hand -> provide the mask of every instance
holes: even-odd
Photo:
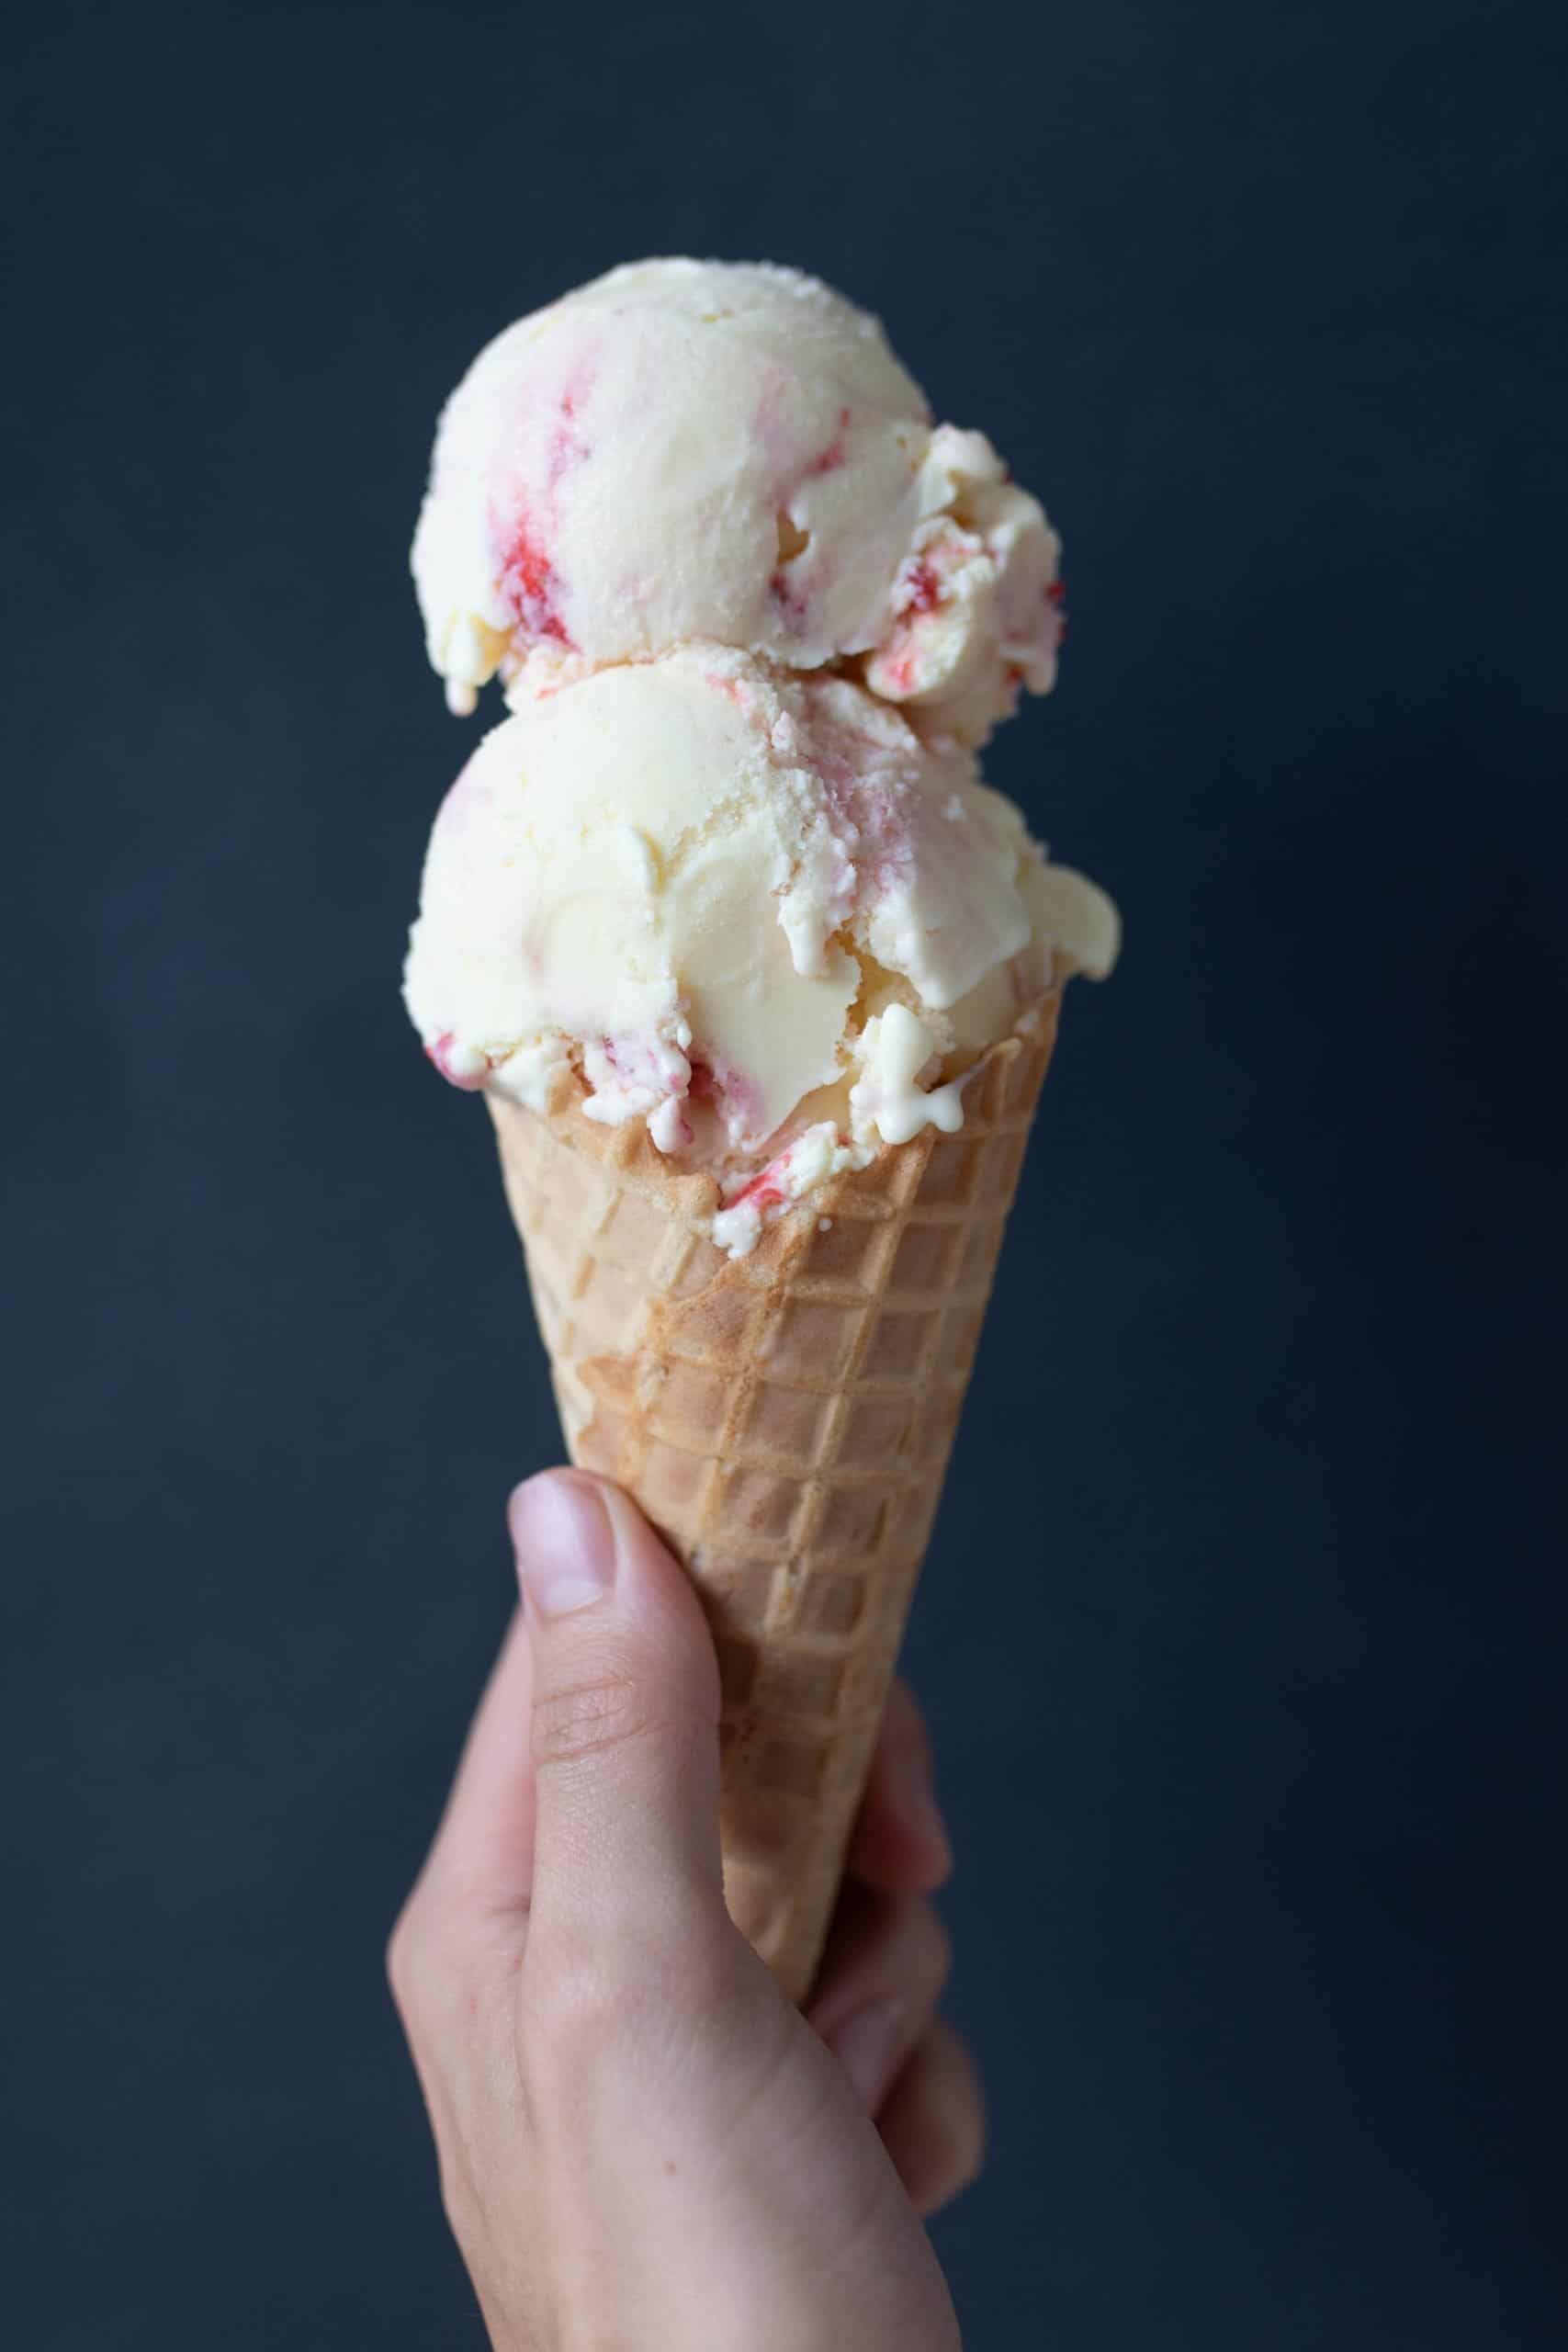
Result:
[[[950,2352],[960,2342],[950,2298],[919,2220],[974,2176],[983,2137],[978,2086],[967,2052],[933,2014],[949,1958],[927,1895],[949,1867],[917,1711],[902,1691],[890,1706],[810,2022],[786,2002],[724,1910],[718,1835],[718,1680],[712,1644],[691,1583],[621,1492],[582,1474],[556,1472],[520,1487],[509,1511],[525,1597],[478,1713],[440,1832],[390,1941],[389,1971],[431,2116],[446,2211],[500,2352],[806,2352],[853,2344],[859,2352]]]

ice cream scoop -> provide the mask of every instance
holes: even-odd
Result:
[[[767,1211],[928,1124],[960,1124],[962,1069],[1043,993],[1055,956],[1070,967],[1103,972],[1115,954],[1116,918],[1094,886],[1046,863],[1011,804],[982,784],[967,751],[922,741],[898,713],[848,679],[784,671],[720,645],[696,643],[649,662],[617,665],[528,696],[480,744],[448,796],[434,830],[407,966],[407,1002],[432,1057],[455,1084],[489,1087],[545,1110],[557,1072],[570,1064],[582,1079],[581,1112],[604,1125],[638,1118],[675,1165],[715,1172],[728,1204],[753,1210],[718,1228],[725,1247],[750,1248]]]
[[[701,639],[751,652],[795,670],[850,666],[879,697],[906,706],[922,732],[979,743],[1022,687],[1042,693],[1053,684],[1060,628],[1057,542],[1038,503],[1017,487],[985,435],[934,424],[921,391],[895,358],[876,321],[815,279],[784,267],[671,259],[625,266],[506,329],[476,359],[442,415],[412,561],[431,656],[455,711],[468,712],[492,674],[519,690]]]

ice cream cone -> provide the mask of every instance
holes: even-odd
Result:
[[[727,1896],[733,1915],[793,2000],[805,2000],[813,1981],[960,1411],[1034,1107],[1055,1040],[1061,976],[1020,1031],[990,1047],[964,1089],[964,1127],[884,1148],[866,1169],[833,1177],[766,1228],[750,1256],[729,1259],[708,1238],[718,1194],[710,1177],[677,1172],[637,1122],[606,1127],[581,1116],[580,1080],[561,1071],[546,1115],[491,1092],[508,1200],[518,1227],[571,1458],[626,1487],[691,1571],[713,1625],[725,1690],[722,1823]]]

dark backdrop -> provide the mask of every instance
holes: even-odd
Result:
[[[1552,295],[1565,209],[1550,191],[1564,36],[1517,8],[1123,0],[1011,10],[903,8],[56,7],[8,38],[7,804],[15,829],[4,1233],[17,1251],[7,1572],[7,2338],[28,2352],[478,2346],[380,1958],[509,1604],[502,1495],[558,1444],[482,1113],[434,1082],[401,1015],[397,974],[427,824],[468,741],[424,668],[404,559],[436,404],[484,336],[619,257],[682,249],[806,264],[882,311],[940,413],[990,431],[1064,530],[1074,621],[1061,689],[998,740],[990,772],[1125,908],[1128,951],[1113,986],[1075,993],[910,1645],[960,1844],[953,2009],[985,2055],[995,2101],[991,2170],[936,2231],[975,2346],[1512,2348],[1554,2341],[1562,1620],[1551,1540],[1562,1058],[1563,338]]]

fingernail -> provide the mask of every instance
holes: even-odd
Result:
[[[864,2108],[874,2115],[889,2087],[905,2015],[904,2004],[895,1999],[869,2005],[852,2015],[833,2036],[831,2045]]]
[[[547,1472],[518,1487],[510,1499],[508,1516],[521,1584],[528,1607],[547,1620],[563,1616],[600,1601],[610,1590],[615,1580],[615,1544],[608,1514],[598,1488],[588,1481]]]

